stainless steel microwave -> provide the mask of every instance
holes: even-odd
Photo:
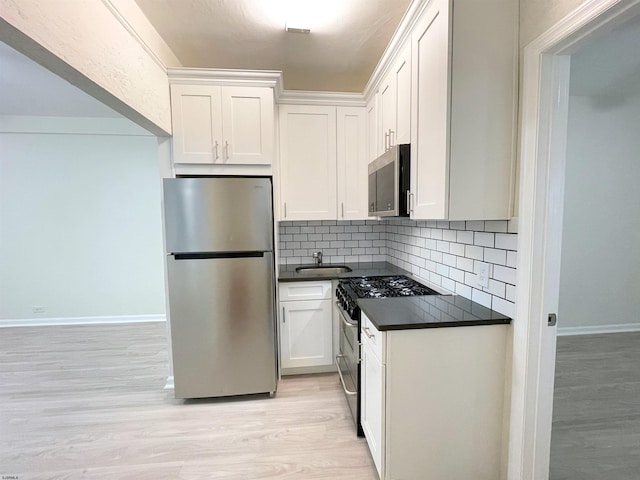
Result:
[[[382,155],[368,165],[368,210],[369,216],[376,216],[380,217],[393,216],[405,217],[409,216],[408,203],[410,176],[410,144],[402,144],[392,147]]]

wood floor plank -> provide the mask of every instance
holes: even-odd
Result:
[[[620,333],[614,334],[558,337],[550,470],[550,480],[640,480],[640,333]]]
[[[163,323],[6,328],[0,329],[0,475],[16,475],[21,479],[215,479],[238,480],[273,479],[309,479],[376,480],[377,475],[365,441],[357,436],[336,374],[287,377],[280,381],[275,399],[260,395],[231,399],[181,401],[163,389],[168,369],[166,327]]]

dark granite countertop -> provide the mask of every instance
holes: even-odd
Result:
[[[427,296],[402,297],[377,299],[358,299],[358,305],[379,331],[426,328],[452,327],[484,325],[507,324],[511,323],[511,318],[494,311],[461,296],[455,295],[431,295]]]
[[[368,262],[366,263],[344,263],[339,265],[345,265],[351,268],[351,272],[336,274],[329,274],[321,276],[317,276],[301,275],[295,271],[297,267],[306,266],[312,267],[315,265],[279,265],[279,275],[278,280],[282,282],[315,281],[321,280],[342,279],[369,276],[404,275],[413,276],[405,270],[386,262]],[[323,266],[331,266],[331,264],[323,264]]]

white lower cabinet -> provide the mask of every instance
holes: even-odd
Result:
[[[382,478],[383,464],[384,421],[385,367],[380,359],[375,354],[372,345],[363,337],[361,351],[361,424],[378,473]]]
[[[333,366],[334,362],[333,347],[333,331],[331,281],[326,282],[314,282],[284,283],[280,284],[280,303],[279,320],[280,342],[280,360],[283,373],[287,374],[286,369],[293,369],[311,367]]]
[[[427,479],[432,480],[495,480],[501,477],[504,396],[505,392],[505,360],[508,325],[493,325],[378,331],[363,312],[361,323],[361,423],[375,464],[381,480]]]

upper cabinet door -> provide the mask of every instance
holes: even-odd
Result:
[[[378,110],[377,106],[379,97],[377,93],[371,98],[366,108],[367,124],[367,162],[369,163],[377,158],[382,153],[380,149],[379,136],[380,130],[378,127]]]
[[[336,107],[292,105],[281,105],[279,110],[280,142],[281,220],[335,220],[337,216],[336,206],[337,202],[336,173]]]
[[[379,141],[380,142],[380,152],[383,153],[393,146],[393,140],[396,134],[396,86],[395,82],[396,78],[392,70],[385,78],[379,89],[379,124],[381,133]]]
[[[221,147],[221,158],[223,163],[234,164],[272,164],[274,148],[274,107],[273,92],[271,88],[248,87],[222,87],[222,115],[223,135]]]
[[[366,107],[337,107],[337,203],[339,220],[352,220],[367,219],[368,215],[367,201],[368,203],[368,177],[366,147]]]
[[[204,164],[217,162],[221,157],[222,127],[220,96],[220,87],[216,86],[190,85],[171,85],[171,94],[174,163]]]
[[[408,42],[395,64],[393,71],[395,77],[396,97],[396,132],[392,137],[392,145],[411,143],[411,49],[411,42]]]
[[[411,191],[413,195],[412,210],[412,218],[431,219],[447,219],[449,176],[449,101],[450,97],[449,78],[449,61],[450,57],[449,42],[449,9],[447,0],[433,0],[427,7],[412,36],[415,75],[414,94],[415,112],[413,129],[415,133],[411,156]]]

